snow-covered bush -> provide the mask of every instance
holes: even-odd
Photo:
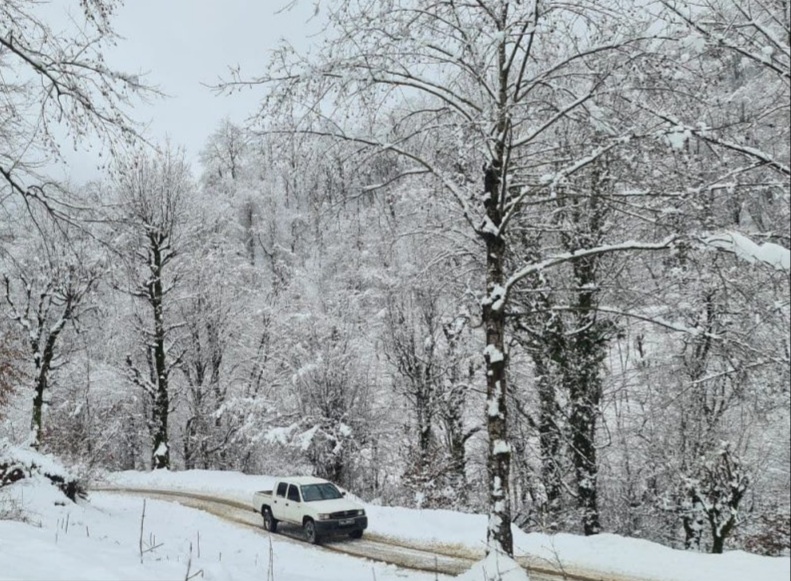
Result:
[[[704,527],[708,523],[712,538],[711,553],[722,553],[726,539],[739,521],[739,506],[749,486],[750,479],[739,458],[728,443],[723,443],[721,449],[699,467],[696,475],[682,479],[683,499],[681,503],[681,517],[687,537],[687,548],[699,550]]]
[[[6,442],[0,442],[0,488],[26,478],[30,478],[36,475],[44,476],[56,486],[70,499],[76,502],[77,497],[86,498],[86,492],[81,482],[64,468],[62,464],[53,457],[28,448],[13,446]]]
[[[12,521],[25,522],[27,519],[20,502],[16,499],[0,497],[0,521],[7,520]]]

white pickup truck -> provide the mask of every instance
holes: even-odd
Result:
[[[323,536],[346,534],[354,538],[360,538],[367,527],[367,517],[363,508],[359,505],[345,498],[343,493],[333,484],[323,479],[312,477],[290,477],[276,482],[274,490],[257,491],[253,495],[254,511],[262,515],[265,529],[275,533],[280,522],[301,526],[308,541],[313,544],[319,543]]]

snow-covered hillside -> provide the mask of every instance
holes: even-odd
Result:
[[[159,581],[190,578],[205,581],[246,581],[250,580],[301,581],[337,580],[360,581],[393,581],[405,578],[405,574],[391,566],[336,554],[273,535],[270,547],[268,536],[250,531],[200,511],[161,501],[147,500],[142,527],[142,558],[141,553],[141,520],[144,502],[140,498],[93,492],[89,501],[74,505],[45,480],[29,479],[5,488],[0,506],[8,506],[11,497],[24,506],[30,522],[0,521],[0,579],[19,581]],[[433,581],[434,575],[410,572],[408,578],[417,581]]]
[[[22,505],[29,523],[0,521],[0,579],[31,580],[136,580],[183,579],[202,570],[198,578],[214,581],[241,581],[251,579],[273,579],[277,581],[302,581],[435,579],[435,575],[403,570],[391,566],[336,554],[275,535],[270,543],[267,535],[229,523],[205,513],[163,501],[147,500],[141,535],[142,498],[92,491],[89,502],[71,503],[45,480],[29,479],[4,488],[0,506]],[[515,552],[574,568],[616,574],[624,578],[669,581],[782,581],[791,575],[790,559],[761,557],[737,551],[714,555],[677,551],[645,541],[604,534],[590,538],[567,535],[526,534],[515,529]],[[443,511],[367,506],[371,533],[425,543],[457,544],[473,550],[482,550],[486,517]],[[197,492],[246,502],[253,490],[266,488],[273,481],[270,477],[206,471],[171,472],[161,471],[153,473],[124,472],[108,476],[106,486],[151,488]]]

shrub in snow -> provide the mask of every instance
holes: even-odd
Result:
[[[685,548],[699,550],[704,527],[708,524],[712,539],[711,553],[722,553],[726,539],[738,523],[739,505],[747,490],[750,480],[744,469],[740,460],[735,454],[728,443],[724,443],[722,449],[702,464],[694,475],[682,479],[683,498],[681,505],[681,516],[686,536]]]
[[[0,498],[0,521],[5,520],[23,522],[27,522],[27,518],[20,503],[16,500],[5,498]]]
[[[0,487],[6,486],[20,480],[38,475],[44,476],[63,492],[71,501],[76,501],[77,497],[86,498],[86,492],[83,486],[76,477],[72,476],[55,458],[49,455],[43,454],[29,448],[20,447],[0,442]]]

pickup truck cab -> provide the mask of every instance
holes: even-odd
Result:
[[[258,491],[253,494],[253,509],[262,516],[265,530],[275,533],[279,523],[286,523],[302,527],[307,540],[313,544],[319,543],[321,538],[332,535],[346,534],[354,538],[360,538],[367,527],[367,517],[363,508],[359,505],[345,498],[343,493],[331,482],[316,477],[289,477],[276,482],[273,490]]]

